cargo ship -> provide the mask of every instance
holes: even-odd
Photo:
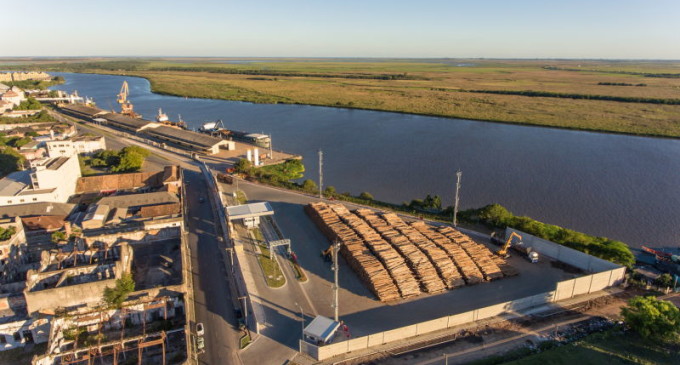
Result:
[[[163,113],[162,108],[158,108],[158,113],[156,117],[156,122],[166,125],[167,125],[183,129],[187,129],[186,123],[182,120],[181,115],[179,117],[179,121],[177,122],[170,121],[166,113]]]
[[[198,130],[199,132],[207,134],[227,140],[231,140],[243,142],[255,145],[262,148],[270,148],[271,144],[271,140],[270,136],[264,134],[230,130],[226,129],[222,121],[218,119],[218,121],[204,123]]]

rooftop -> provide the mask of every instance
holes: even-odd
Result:
[[[9,206],[4,206],[0,207],[0,217],[18,217],[39,216],[68,216],[76,205],[74,204],[47,202],[35,202],[37,203],[20,204]]]
[[[145,131],[145,133],[155,136],[169,139],[203,148],[210,148],[224,141],[222,139],[196,132],[165,126],[159,126],[159,127]]]
[[[67,104],[60,107],[60,109],[67,111],[75,112],[76,113],[90,116],[94,116],[98,114],[105,113],[105,111],[98,108],[88,106],[80,104]]]
[[[105,138],[103,137],[105,136],[78,136],[71,139],[71,140],[75,142],[78,141],[99,141]]]
[[[107,205],[112,208],[122,208],[161,204],[168,203],[179,203],[179,198],[176,196],[167,192],[153,192],[151,193],[135,194],[112,196],[103,198],[97,203],[100,205]]]
[[[52,170],[57,170],[63,166],[70,158],[71,157],[55,157],[57,158],[50,159],[45,162],[44,165],[47,169]]]
[[[48,231],[58,229],[63,227],[65,223],[66,216],[37,216],[35,217],[28,217],[22,218],[23,225],[29,230],[46,230]]]
[[[0,180],[0,196],[14,196],[16,195],[25,189],[31,186],[30,170],[24,170],[11,173],[4,178]]]
[[[267,215],[273,215],[274,211],[268,202],[257,202],[259,203],[254,203],[227,207],[227,215],[229,220],[238,219],[242,219],[248,217],[260,216]]]
[[[106,119],[110,123],[112,123],[121,126],[125,128],[136,129],[141,129],[148,126],[153,126],[158,124],[147,120],[129,117],[124,115],[114,113],[102,114],[102,118]]]

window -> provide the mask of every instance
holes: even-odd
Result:
[[[31,200],[36,201],[37,201],[37,198],[34,198]]]
[[[26,200],[22,199],[21,198],[20,203],[24,203],[25,201]]]
[[[0,344],[6,344],[7,342],[6,336],[4,335],[0,335]]]
[[[17,342],[21,340],[21,336],[19,332],[15,332],[13,335],[14,341]]]
[[[12,204],[12,200],[8,200],[7,203],[8,204]]]

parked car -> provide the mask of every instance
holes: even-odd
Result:
[[[202,323],[197,323],[196,328],[196,332],[197,336],[204,336],[204,327]]]

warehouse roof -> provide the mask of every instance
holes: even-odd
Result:
[[[121,127],[131,129],[140,130],[147,127],[153,127],[159,124],[154,122],[142,119],[134,118],[119,114],[113,113],[103,114],[102,118],[106,119],[108,122]]]
[[[31,216],[68,216],[74,208],[76,204],[48,202],[35,202],[37,203],[17,204],[18,205],[4,206],[0,207],[0,217],[14,217],[18,216],[22,217]]]
[[[80,104],[67,104],[60,107],[61,109],[68,112],[72,112],[90,117],[107,112],[101,109]]]
[[[112,208],[122,208],[161,204],[168,203],[179,203],[179,199],[176,195],[166,192],[154,192],[152,193],[135,194],[112,196],[103,198],[97,203],[100,205],[107,205]]]
[[[195,146],[202,148],[210,148],[224,141],[222,139],[196,132],[165,126],[160,126],[158,127],[144,132],[146,133],[155,136]]]
[[[31,185],[30,170],[24,170],[11,173],[4,178],[0,180],[0,196],[13,196],[17,194],[25,189]]]

